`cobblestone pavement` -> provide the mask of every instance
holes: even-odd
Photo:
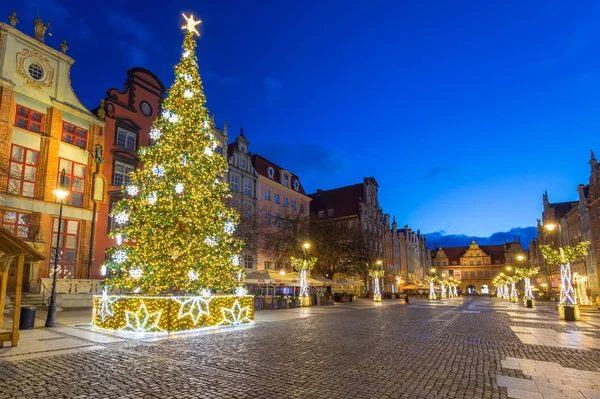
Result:
[[[557,320],[554,310],[541,306],[532,312],[519,305],[488,298],[466,298],[431,302],[415,299],[407,305],[400,301],[389,301],[377,308],[354,306],[328,313],[324,311],[309,317],[257,324],[248,328],[231,328],[216,334],[177,338],[152,342],[128,340],[100,345],[98,349],[18,361],[0,360],[0,398],[24,397],[115,398],[504,398],[512,397],[545,398],[575,397],[589,399],[600,393],[599,381],[587,380],[585,392],[552,390],[552,396],[544,396],[540,382],[532,383],[534,378],[547,378],[550,385],[561,367],[570,369],[571,377],[582,377],[577,371],[600,372],[600,350],[525,344],[510,326],[544,328],[565,333],[582,334],[591,339],[600,339],[600,317],[586,315],[584,323],[568,324]],[[536,363],[550,368],[540,375]]]

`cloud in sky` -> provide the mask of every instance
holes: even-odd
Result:
[[[521,243],[524,249],[528,249],[529,244],[533,239],[537,237],[537,228],[533,226],[528,227],[521,227],[513,228],[506,232],[497,232],[487,237],[473,237],[463,234],[454,234],[446,235],[444,230],[436,232],[425,234],[428,246],[432,248],[436,245],[440,247],[466,246],[470,244],[473,238],[476,240],[479,245],[503,244],[505,240],[510,243],[514,240],[515,236],[521,239]]]
[[[117,13],[109,14],[107,22],[110,27],[119,37],[117,44],[123,49],[129,60],[132,66],[143,66],[148,62],[149,58],[148,52],[157,46],[155,38],[151,31],[145,27],[133,18],[129,16]]]

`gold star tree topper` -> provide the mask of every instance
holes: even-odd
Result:
[[[194,32],[195,34],[199,36],[199,33],[195,26],[199,25],[202,21],[201,20],[195,21],[193,15],[190,15],[189,17],[182,13],[183,16],[186,21],[186,25],[182,26],[181,30],[186,30],[190,32]]]

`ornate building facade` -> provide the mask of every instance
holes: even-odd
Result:
[[[93,201],[102,195],[102,179],[94,181],[95,156],[103,144],[103,130],[105,123],[93,114],[79,101],[70,83],[70,69],[74,60],[66,54],[68,48],[64,40],[58,51],[45,43],[46,24],[38,17],[34,22],[34,37],[30,36],[16,29],[17,19],[12,17],[9,24],[0,23],[0,160],[3,172],[0,178],[0,210],[3,227],[14,234],[32,242],[47,258],[39,264],[25,270],[24,289],[37,292],[48,283],[47,279],[53,275],[55,256],[58,252],[57,274],[59,278],[87,278],[93,213]],[[64,200],[62,223],[59,230],[59,205],[54,192],[61,179],[69,194]],[[64,171],[64,179],[59,178]]]
[[[123,187],[129,183],[129,173],[141,166],[138,155],[139,147],[151,145],[150,130],[153,123],[160,113],[162,100],[166,90],[160,79],[150,71],[142,68],[133,68],[128,71],[123,92],[113,88],[108,90],[106,98],[102,102],[96,113],[105,120],[106,124],[105,128],[103,162],[100,167],[103,190],[102,195],[97,201],[97,221],[95,227],[94,260],[90,278],[103,278],[100,272],[100,266],[106,259],[106,250],[114,245],[114,240],[107,236],[113,225],[112,218],[110,212],[118,201],[124,196]]]
[[[527,263],[527,253],[515,236],[514,242],[497,245],[485,245],[479,246],[473,238],[471,246],[462,246],[433,249],[431,267],[436,269],[436,273],[445,278],[452,278],[460,282],[460,290],[464,293],[475,294],[488,294],[494,290],[492,282],[495,277],[501,273],[511,275],[516,267],[525,267]]]
[[[242,254],[242,259],[240,265],[246,272],[257,271],[257,257],[258,247],[257,230],[255,227],[257,223],[257,213],[258,175],[253,167],[252,156],[249,150],[249,142],[244,134],[243,129],[240,129],[240,134],[234,141],[228,145],[227,153],[229,165],[228,177],[232,190],[232,196],[231,203],[240,213],[240,238],[244,240],[245,244]]]

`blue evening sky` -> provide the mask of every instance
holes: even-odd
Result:
[[[234,136],[242,125],[254,151],[299,175],[308,192],[357,183],[365,176],[375,176],[380,185],[381,205],[400,222],[423,231],[484,236],[522,226],[532,226],[541,212],[541,195],[546,188],[552,201],[575,200],[577,183],[587,183],[589,149],[600,149],[598,133],[600,126],[600,3],[592,1],[382,1],[372,0],[278,1],[206,0],[142,1],[18,0],[12,4],[21,22],[17,27],[31,35],[37,6],[44,20],[52,20],[49,44],[55,47],[66,38],[75,62],[71,80],[77,94],[88,107],[95,107],[111,86],[121,89],[128,69],[137,65],[153,70],[168,87],[173,80],[172,67],[180,59],[182,12],[192,12],[203,20],[198,48],[200,66],[210,111],[215,113],[218,126],[227,121]],[[6,5],[2,12],[7,15],[12,8]]]

